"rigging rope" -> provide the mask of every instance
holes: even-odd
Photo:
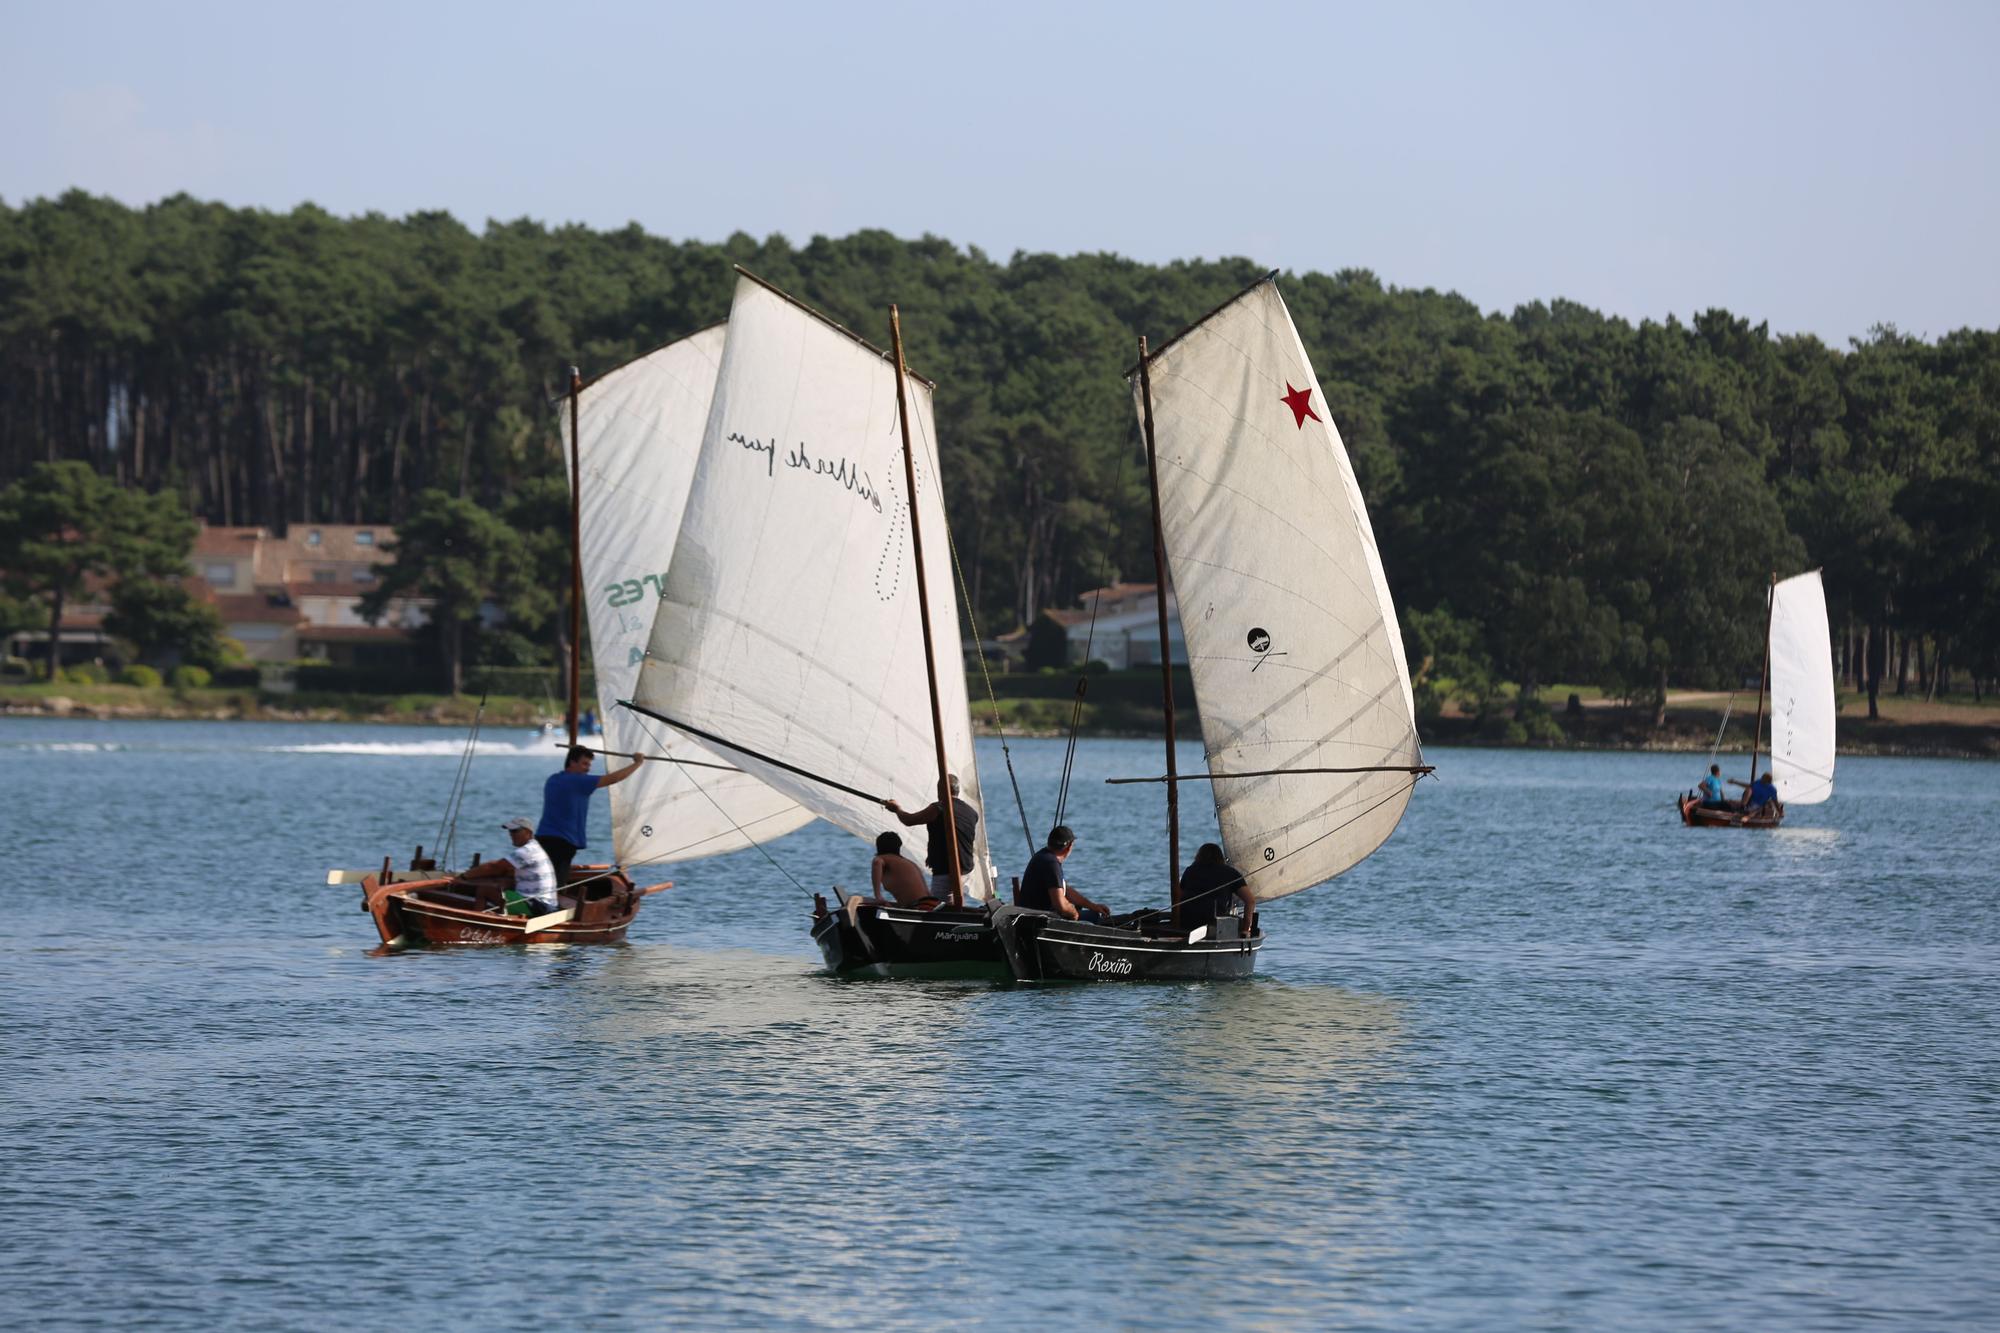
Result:
[[[1717,754],[1732,711],[1737,692],[1732,691],[1709,756],[1709,762],[1713,766]]]
[[[738,835],[797,888],[809,897],[813,897],[813,892],[771,855],[765,847],[735,821],[728,811],[698,782],[686,767],[680,770],[694,788],[707,800]],[[628,712],[638,719],[641,729],[654,744],[664,752],[668,748],[646,720],[646,715],[628,707]]]
[[[982,678],[992,712],[994,728],[1002,746],[1004,759],[1030,857],[1038,850],[1025,811],[1025,806],[990,676],[974,609],[948,516],[943,524],[961,603],[964,607],[981,669]],[[931,457],[932,447],[927,435],[924,440],[927,460]],[[919,436],[925,435],[920,414],[916,420]],[[941,480],[939,476],[940,509],[943,510]],[[938,477],[938,468],[933,465],[933,476]]]
[[[1118,469],[1112,492],[1112,506],[1107,506],[1099,582],[1099,595],[1093,598],[1091,617],[1087,631],[1083,665],[1085,670],[1079,673],[1072,705],[1072,713],[1052,826],[1064,824],[1088,679],[1087,669],[1094,643],[1094,634],[1108,572],[1115,527],[1115,505],[1122,494],[1123,475],[1133,436],[1138,429],[1135,425],[1128,428],[1128,449],[1120,451]]]
[[[488,696],[483,692],[475,713],[446,804],[437,835],[433,842],[434,858],[440,866],[449,869],[454,848],[458,820],[469,778],[470,765],[480,732]]]

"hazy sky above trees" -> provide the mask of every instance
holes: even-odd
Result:
[[[1716,307],[1839,343],[1881,321],[1925,337],[2000,320],[2000,79],[2000,5],[1977,3],[1298,5],[1235,3],[907,5],[745,4],[106,4],[7,5],[0,70],[0,197],[13,204],[76,187],[139,205],[173,193],[282,210],[307,200],[340,214],[446,209],[475,226],[489,217],[639,226],[673,239],[781,232],[796,242],[872,226],[988,250],[1113,251],[1147,261],[1238,255],[1292,270],[1368,267],[1392,284],[1456,290],[1489,310],[1563,296],[1635,320]]]

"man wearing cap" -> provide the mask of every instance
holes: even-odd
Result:
[[[543,811],[533,833],[555,869],[556,883],[567,883],[575,853],[586,846],[589,799],[596,789],[613,785],[632,775],[644,761],[636,754],[629,765],[600,776],[590,773],[595,752],[579,744],[570,748],[563,768],[545,781]]]
[[[1075,834],[1068,826],[1058,825],[1051,830],[1044,849],[1034,855],[1020,878],[1016,898],[1016,906],[1050,913],[1073,920],[1103,924],[1112,913],[1109,908],[1086,897],[1066,880],[1064,864],[1075,845]]]
[[[556,872],[548,854],[535,838],[533,824],[525,818],[515,817],[502,823],[513,845],[502,859],[477,863],[458,877],[464,881],[481,881],[471,886],[480,906],[498,908],[504,904],[504,881],[510,881],[514,890],[534,905],[536,916],[559,910]]]

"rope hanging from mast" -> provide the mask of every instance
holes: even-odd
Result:
[[[437,854],[435,859],[445,868],[449,869],[454,849],[458,819],[468,782],[470,764],[476,748],[487,700],[486,694],[482,692],[447,800],[438,831],[432,845]]]

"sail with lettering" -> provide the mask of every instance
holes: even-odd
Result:
[[[914,810],[933,799],[937,767],[898,415],[896,366],[882,352],[752,276],[740,274],[698,463],[633,702],[639,709],[706,738],[733,762],[822,818],[870,841],[887,828],[903,833],[906,853],[921,861],[927,849],[923,827],[900,828],[880,804],[892,796]],[[930,386],[911,375],[908,388],[929,599],[942,652],[939,686],[947,761],[965,799],[982,810],[958,640],[953,564],[945,528]],[[982,820],[975,864],[967,867],[969,895],[989,898],[992,884]]]
[[[649,763],[610,790],[614,856],[621,865],[655,864],[717,854],[769,840],[810,822],[814,815],[769,785],[657,722],[618,706],[636,683],[692,482],[726,332],[719,324],[641,357],[582,386],[576,403],[580,553],[598,702],[606,750],[661,755],[680,762]],[[570,413],[561,413],[566,453]]]
[[[1310,887],[1352,868],[1388,838],[1402,816],[1422,763],[1409,676],[1397,620],[1361,492],[1327,403],[1275,281],[1266,278],[1153,354],[1148,360],[1158,471],[1160,532],[1177,601],[1225,852],[1263,902]],[[1135,404],[1144,418],[1144,389],[1134,375]]]
[[[1771,732],[1771,770],[1780,801],[1786,805],[1819,804],[1831,796],[1834,770],[1836,705],[1828,618],[1820,573],[1816,570],[1774,583],[1771,591],[1769,653]]]

